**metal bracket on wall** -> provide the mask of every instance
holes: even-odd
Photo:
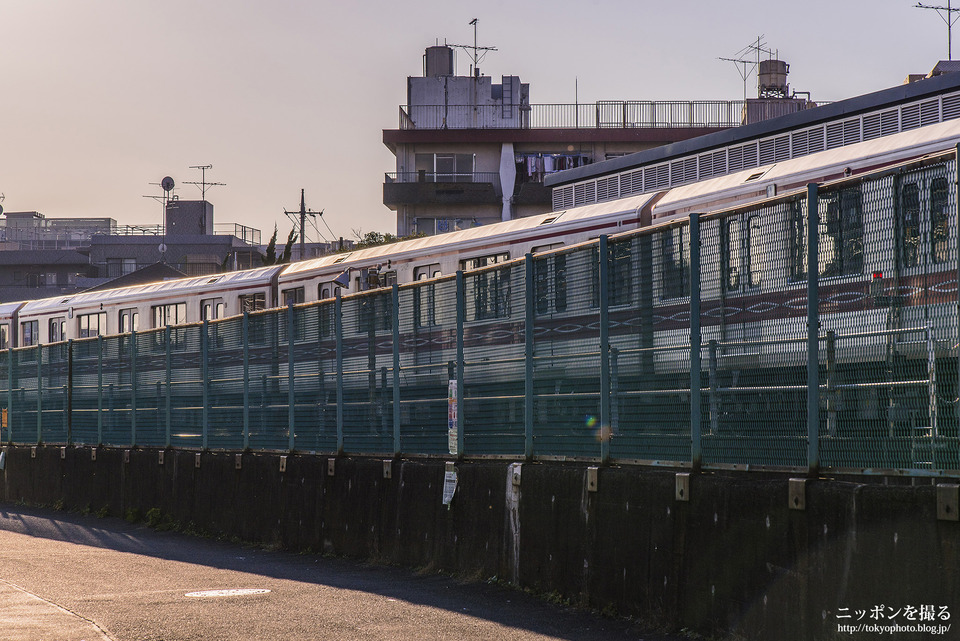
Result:
[[[287,460],[287,456],[280,456],[279,465],[279,471],[282,473],[286,472]]]
[[[521,487],[522,463],[515,463],[510,466],[511,468],[511,481],[513,487]]]
[[[195,458],[195,468],[198,469],[201,467],[201,453],[196,453]]]
[[[598,467],[592,466],[587,468],[587,488],[589,492],[597,492],[598,488]]]
[[[61,460],[65,460],[66,458],[66,454],[67,448],[65,447],[61,447],[60,450],[60,456]]]
[[[242,469],[242,454],[236,454],[235,459],[235,469],[238,470]]]
[[[327,475],[332,477],[335,476],[336,459],[330,457],[327,461]]]
[[[97,448],[95,447],[91,449],[91,461],[96,461],[97,459]]]
[[[938,520],[954,521],[960,521],[960,485],[954,484],[937,484],[937,516]]]
[[[690,494],[690,473],[686,472],[675,474],[675,500],[678,501],[688,502]]]
[[[37,457],[37,447],[35,446],[33,447],[31,447],[31,458],[34,459]]]
[[[392,470],[393,460],[382,460],[383,470],[383,479],[392,479]]]
[[[158,452],[158,465],[163,466],[165,463],[165,452],[166,451],[162,450]]]
[[[805,511],[806,486],[808,479],[804,478],[789,478],[789,490],[788,503],[789,509],[803,511]]]
[[[124,455],[123,457],[124,463],[130,463],[131,452],[128,448],[127,450],[124,450]]]

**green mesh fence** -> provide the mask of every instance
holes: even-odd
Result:
[[[821,469],[951,475],[960,474],[956,164],[950,158],[776,197],[749,207],[672,221],[618,236],[507,261],[501,254],[455,276],[424,268],[417,283],[202,323],[0,352],[0,409],[4,409],[3,442],[325,452],[524,457],[785,469]]]

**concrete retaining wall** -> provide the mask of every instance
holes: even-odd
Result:
[[[652,626],[719,636],[733,633],[748,639],[849,639],[837,626],[854,622],[862,610],[868,623],[907,624],[903,609],[934,604],[939,625],[944,614],[960,616],[960,522],[938,519],[938,488],[926,480],[922,484],[812,480],[800,495],[806,509],[790,509],[789,478],[757,474],[693,474],[684,500],[677,500],[674,472],[630,467],[599,468],[594,489],[586,465],[473,461],[456,463],[458,486],[449,510],[442,502],[445,461],[425,459],[401,460],[289,455],[267,454],[234,453],[8,446],[0,487],[3,501],[61,505],[70,510],[161,516],[168,522],[255,542],[450,572],[481,581],[493,577],[599,609],[634,616]],[[955,487],[942,488],[944,517],[956,517]],[[882,605],[901,612],[894,620],[870,619],[875,607]]]

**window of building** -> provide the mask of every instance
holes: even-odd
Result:
[[[475,154],[437,153],[435,154],[416,154],[415,158],[417,175],[422,171],[426,182],[473,182],[475,169]]]
[[[137,262],[135,258],[106,258],[106,264],[107,272],[106,276],[110,278],[116,278],[136,271],[137,267]]]

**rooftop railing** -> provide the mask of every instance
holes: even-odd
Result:
[[[743,122],[745,100],[728,101],[604,101],[586,104],[478,105],[419,105],[400,107],[399,126],[400,130],[425,129],[494,129],[501,128],[532,129],[567,128],[578,129],[617,128],[732,127],[738,126]]]
[[[385,176],[385,183],[415,183],[419,182],[432,183],[490,183],[499,188],[500,176],[498,172],[456,172],[452,173],[432,172],[387,172]]]

